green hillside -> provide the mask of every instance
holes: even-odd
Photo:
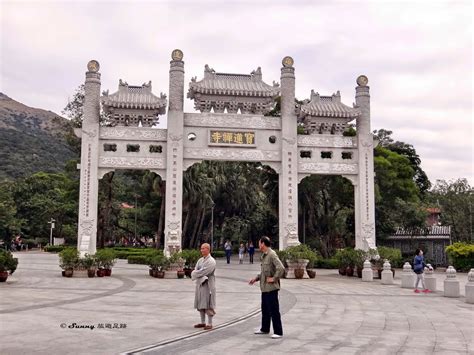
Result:
[[[78,156],[67,143],[67,137],[73,135],[72,126],[68,120],[50,111],[28,107],[0,93],[0,181],[24,177],[39,171],[50,172],[57,172],[62,171],[67,161]]]

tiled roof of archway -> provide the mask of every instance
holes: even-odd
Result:
[[[272,86],[267,84],[263,81],[260,67],[255,71],[248,75],[244,74],[239,74],[217,73],[206,65],[203,79],[197,82],[195,77],[193,78],[189,86],[188,97],[193,99],[195,93],[215,95],[230,95],[243,96],[266,97],[274,97],[279,95],[280,89],[278,84],[274,82]]]
[[[104,92],[101,101],[105,107],[124,108],[138,109],[159,110],[166,107],[167,103],[166,95],[162,94],[159,98],[151,92],[151,81],[140,86],[131,86],[121,80],[120,79],[118,91],[109,95],[108,92]]]
[[[360,110],[357,108],[352,108],[346,105],[341,102],[341,97],[339,91],[331,96],[321,96],[313,91],[311,93],[311,100],[306,102],[300,106],[300,117],[308,116],[321,117],[346,118],[357,118],[360,114]]]

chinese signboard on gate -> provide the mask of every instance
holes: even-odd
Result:
[[[209,130],[209,145],[228,145],[237,146],[252,147],[256,146],[255,137],[255,131],[247,131],[213,130]]]

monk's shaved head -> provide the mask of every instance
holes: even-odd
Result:
[[[203,243],[201,246],[200,251],[201,249],[201,253],[204,257],[210,254],[210,244],[206,243]]]

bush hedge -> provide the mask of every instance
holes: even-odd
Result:
[[[137,264],[148,265],[151,257],[151,255],[129,255],[127,259],[128,264]]]
[[[42,249],[46,252],[57,253],[58,253],[68,247],[65,245],[59,245],[57,246],[47,246]]]
[[[463,271],[468,272],[472,268],[474,268],[474,244],[461,242],[457,242],[445,248],[451,265],[458,271]]]

